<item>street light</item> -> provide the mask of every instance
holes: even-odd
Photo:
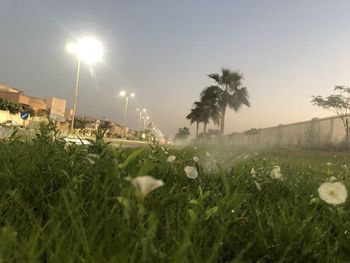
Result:
[[[126,91],[122,91],[118,94],[122,97],[126,96],[125,97],[125,106],[124,113],[123,126],[122,139],[124,138],[125,128],[126,119],[127,109],[128,104],[129,96],[132,97],[133,97],[136,95],[133,93],[128,94]]]
[[[143,129],[145,132],[146,125],[146,121],[150,120],[149,119],[149,116],[145,116],[144,118],[144,122]]]
[[[145,108],[141,110],[142,109],[137,108],[137,110],[139,113],[138,129],[138,135],[139,135],[141,128],[141,121],[142,113],[145,113],[146,111],[146,109]]]
[[[103,55],[103,48],[101,42],[96,39],[92,37],[86,37],[74,42],[70,42],[72,43],[67,44],[66,49],[69,53],[71,53],[76,56],[78,61],[77,66],[77,71],[75,89],[73,109],[71,124],[71,132],[75,131],[74,130],[74,122],[76,111],[76,107],[78,91],[80,74],[80,67],[81,61],[87,64],[91,65],[101,60]]]

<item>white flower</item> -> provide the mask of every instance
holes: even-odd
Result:
[[[331,162],[327,162],[326,164],[328,167],[332,166],[332,163]]]
[[[347,191],[345,187],[342,183],[338,182],[325,182],[327,183],[323,183],[318,189],[318,192],[321,199],[326,202],[326,203],[335,205],[344,203],[346,201],[347,197]]]
[[[348,168],[346,164],[344,164],[341,166],[345,169],[347,169]]]
[[[195,146],[192,148],[195,150],[197,150],[197,147]]]
[[[194,156],[193,159],[194,162],[199,162],[199,158],[196,156]]]
[[[255,178],[256,177],[256,173],[254,168],[252,168],[250,172],[253,178]]]
[[[261,191],[261,185],[256,181],[254,181],[257,189],[259,191]]]
[[[333,182],[337,181],[337,178],[335,176],[331,176],[329,180],[331,181],[329,182]]]
[[[160,148],[162,149],[160,150],[165,151],[165,148],[163,147]]]
[[[208,156],[209,158],[210,154],[209,152],[208,152],[206,152],[206,156]]]
[[[244,159],[246,159],[250,156],[248,155],[246,155],[245,154]]]
[[[175,161],[176,157],[177,156],[172,155],[167,158],[167,162],[170,162],[171,163]]]
[[[271,178],[276,179],[282,179],[282,174],[280,172],[280,167],[276,165],[275,165],[271,171],[270,174]]]
[[[163,181],[162,180],[158,180],[154,178],[151,176],[145,175],[147,176],[143,176],[137,177],[131,180],[131,182],[135,189],[144,196],[145,196],[152,191],[164,185]]]
[[[166,151],[163,153],[166,155],[169,153]]]
[[[186,166],[184,169],[185,173],[186,171],[186,176],[191,179],[194,179],[198,177],[198,172],[196,168],[192,166]]]

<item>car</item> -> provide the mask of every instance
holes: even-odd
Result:
[[[4,127],[15,127],[22,128],[23,126],[16,121],[12,120],[8,120],[3,122],[0,124],[0,125]]]

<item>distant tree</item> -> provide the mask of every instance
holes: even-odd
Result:
[[[220,110],[217,103],[216,102],[216,97],[208,93],[206,96],[202,96],[200,102],[202,106],[201,109],[203,113],[202,112],[202,116],[205,121],[204,133],[206,133],[206,126],[209,122],[209,118],[210,120],[211,118],[215,125],[219,125],[220,123]]]
[[[189,114],[185,117],[190,120],[192,125],[192,123],[196,122],[197,125],[196,130],[196,138],[198,135],[198,129],[199,123],[203,122],[204,124],[203,131],[205,134],[207,125],[208,124],[211,116],[211,106],[208,104],[204,102],[200,101],[196,101],[195,103],[194,101],[194,106],[191,110],[190,114]]]
[[[178,129],[178,133],[176,134],[174,139],[175,141],[179,140],[183,140],[187,139],[190,134],[189,129],[190,128],[185,127],[184,128],[180,128]]]
[[[237,111],[241,108],[242,105],[250,106],[249,98],[247,88],[242,86],[241,82],[243,78],[239,72],[223,68],[221,74],[213,74],[207,75],[215,81],[217,85],[208,87],[202,91],[201,96],[201,101],[208,103],[211,107],[212,113],[216,113],[216,118],[220,118],[220,134],[223,135],[224,133],[226,108],[228,107]]]
[[[86,126],[88,123],[88,121],[80,119],[75,118],[74,123],[74,128],[77,129],[82,129],[86,128]]]
[[[0,98],[0,110],[8,111],[12,114],[16,114],[19,113],[20,109],[20,105],[17,103],[12,102],[2,98]]]
[[[200,114],[200,109],[196,107],[195,107],[193,108],[192,108],[190,112],[186,117],[186,118],[191,121],[190,122],[191,124],[196,123],[196,138],[198,135],[199,124],[201,121],[200,116],[201,112]]]
[[[350,102],[350,88],[343,86],[335,86],[334,91],[339,92],[339,94],[333,94],[325,98],[321,96],[314,96],[311,102],[315,105],[333,112],[341,119],[343,124],[346,135],[346,139],[347,147],[349,148],[350,141],[349,134],[350,130],[349,129],[349,124]]]
[[[101,120],[100,123],[99,127],[102,129],[107,130],[107,129],[111,129],[112,125],[112,123],[110,121],[106,120]]]

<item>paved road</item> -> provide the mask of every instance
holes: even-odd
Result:
[[[139,141],[124,140],[120,139],[116,139],[104,138],[105,142],[110,142],[112,146],[119,147],[134,147],[145,146],[149,144],[149,142]],[[87,139],[87,137],[65,137],[65,140],[68,142],[78,144],[89,144],[89,141],[85,139]],[[93,139],[93,137],[90,138]]]
[[[106,143],[107,142],[112,142],[110,143],[114,146],[128,147],[132,147],[147,146],[149,143],[150,142],[138,141],[125,140],[119,139],[113,139],[105,138]]]
[[[111,142],[112,145],[116,147],[132,147],[145,146],[149,144],[149,142],[137,141],[124,140],[120,139],[115,139],[105,138],[106,143],[107,142]],[[75,137],[67,136],[65,140],[68,142],[79,144],[84,143],[84,144],[88,144],[89,143],[86,139],[86,137]],[[14,128],[0,127],[0,139],[3,138],[9,137],[14,132]],[[21,135],[34,136],[36,131],[23,129],[18,129],[18,134]],[[95,138],[91,137],[89,138],[93,139]]]

